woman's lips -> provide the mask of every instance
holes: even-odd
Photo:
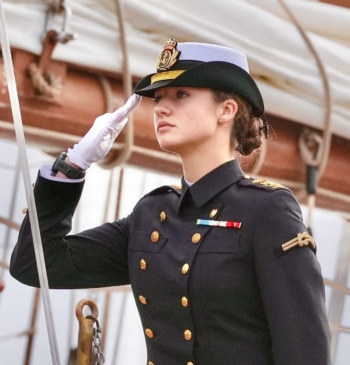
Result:
[[[160,131],[168,129],[172,127],[173,127],[173,125],[167,122],[161,121],[162,122],[158,122],[157,125],[157,131]]]

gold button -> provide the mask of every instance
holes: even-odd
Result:
[[[189,270],[189,265],[190,264],[186,263],[182,266],[181,270],[182,274],[187,274]]]
[[[153,232],[152,232],[151,236],[151,240],[154,244],[155,243],[159,240],[159,232],[155,231]]]
[[[156,365],[151,361],[150,362],[149,360],[148,365]]]
[[[218,209],[217,208],[213,208],[215,209],[212,209],[209,215],[210,218],[214,218],[217,214],[218,213]]]
[[[145,260],[143,259],[141,259],[140,262],[140,266],[141,270],[146,270],[147,268],[147,264]]]
[[[28,212],[28,208],[23,208],[22,211],[23,214],[27,214]]]
[[[147,298],[141,295],[139,295],[139,300],[142,304],[146,305],[147,303]]]
[[[188,307],[188,302],[189,304],[188,298],[185,296],[184,295],[181,299],[181,303],[183,307]]]
[[[145,333],[147,337],[152,339],[153,337],[154,339],[154,334],[152,330],[148,328],[146,328],[145,331]]]
[[[163,211],[160,213],[160,221],[162,222],[166,221],[167,217],[166,213]]]
[[[196,233],[192,235],[192,243],[196,244],[200,242],[199,241],[201,240],[201,235],[200,233]]]
[[[186,365],[194,365],[194,363],[190,361],[189,362],[188,361]]]
[[[184,332],[184,336],[185,340],[190,341],[192,338],[192,332],[190,330],[186,329]]]

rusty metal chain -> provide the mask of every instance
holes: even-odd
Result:
[[[105,359],[104,354],[101,349],[101,334],[102,330],[99,323],[98,319],[93,315],[92,314],[85,317],[94,320],[95,324],[93,327],[92,347],[92,351],[95,361],[95,365],[102,365],[105,363]]]

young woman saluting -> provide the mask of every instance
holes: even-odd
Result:
[[[268,137],[262,97],[257,86],[249,74],[246,56],[233,49],[201,43],[178,43],[171,38],[165,45],[158,59],[156,72],[143,78],[135,87],[135,94],[118,111],[98,117],[86,136],[66,154],[60,155],[52,168],[41,168],[35,187],[35,193],[50,286],[54,288],[85,288],[131,284],[144,329],[148,355],[148,365],[330,365],[329,331],[325,308],[323,279],[315,253],[315,245],[303,222],[300,208],[291,191],[278,184],[253,179],[244,174],[235,155],[236,151],[248,155],[261,146],[263,138]],[[139,104],[140,96],[154,98],[154,128],[160,147],[180,156],[183,166],[182,188],[167,186],[159,187],[142,198],[127,217],[69,236],[72,216],[82,192],[84,171],[93,163],[103,158],[125,122],[125,116]],[[11,274],[25,284],[37,286],[38,280],[29,222],[25,217],[11,261]],[[290,241],[299,243],[288,250]]]

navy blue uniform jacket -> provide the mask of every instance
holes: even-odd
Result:
[[[161,187],[144,196],[126,218],[70,236],[72,217],[81,195],[83,183],[65,183],[47,180],[39,176],[34,189],[50,288],[85,288],[131,284],[145,333],[149,365],[329,365],[329,332],[324,299],[324,285],[319,264],[312,246],[295,247],[283,253],[281,245],[306,231],[299,206],[291,191],[279,185],[260,180],[255,180],[244,175],[236,159],[217,168],[190,187],[183,182],[183,189],[167,186]],[[27,215],[21,227],[18,242],[12,254],[10,271],[13,276],[27,285],[38,286],[38,280],[29,222]],[[199,220],[236,222],[236,228],[197,224]]]

